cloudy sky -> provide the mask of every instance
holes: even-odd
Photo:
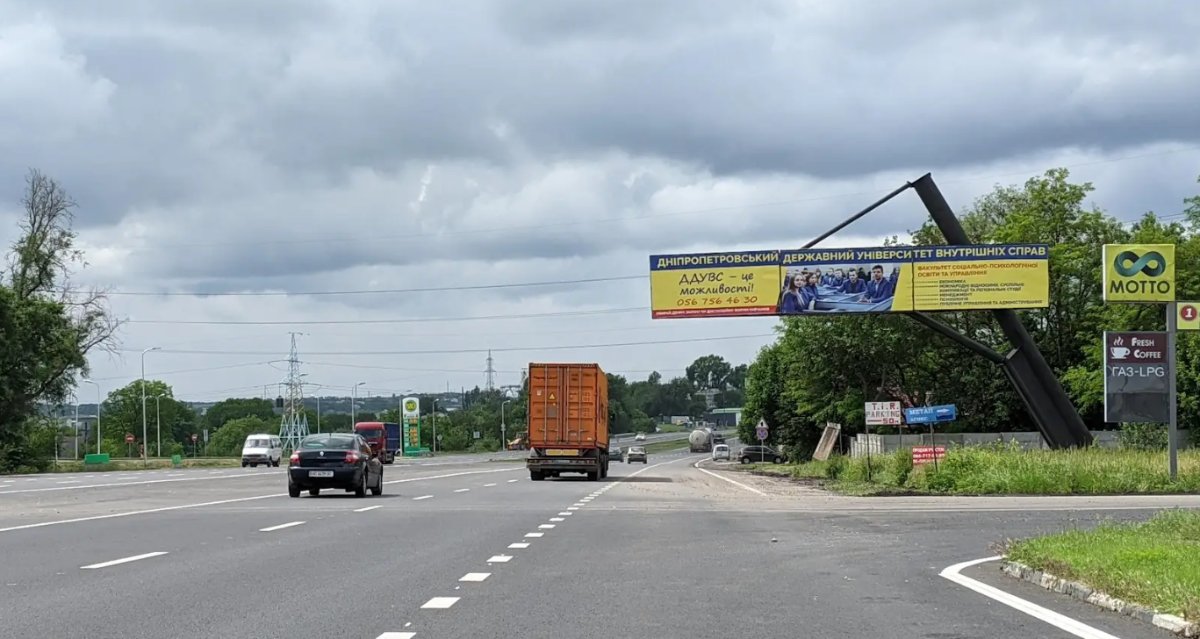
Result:
[[[1177,214],[1200,173],[1200,4],[1188,1],[929,2],[722,0],[518,0],[435,2],[300,0],[165,2],[154,0],[8,0],[0,5],[0,241],[12,243],[24,173],[34,166],[58,179],[79,203],[76,226],[91,265],[76,280],[110,288],[113,312],[125,319],[117,355],[95,353],[90,364],[106,392],[139,377],[141,348],[162,347],[146,357],[147,376],[166,379],[181,398],[206,400],[277,392],[291,331],[296,331],[310,393],[343,394],[358,381],[369,394],[482,386],[487,348],[493,349],[498,383],[516,383],[529,360],[592,361],[639,379],[655,369],[674,376],[697,356],[715,352],[738,364],[751,359],[773,328],[769,319],[650,320],[646,267],[648,253],[796,247],[850,213],[928,170],[959,208],[998,184],[1018,183],[1056,165],[1095,183],[1094,203],[1127,220],[1146,210]],[[828,243],[867,246],[920,225],[924,214],[915,196],[907,194]]]

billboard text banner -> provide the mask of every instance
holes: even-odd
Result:
[[[652,312],[652,318],[675,318],[729,316],[758,316],[775,314],[776,302],[780,287],[779,251],[758,251],[752,252],[658,255],[650,257]]]
[[[1153,422],[1164,423],[1169,420],[1169,365],[1167,332],[1109,332],[1104,333],[1104,403],[1105,421],[1114,423],[1131,422]]]
[[[1103,246],[1102,256],[1103,264],[1103,300],[1113,302],[1169,302],[1175,300],[1175,246],[1171,244],[1109,244]]]

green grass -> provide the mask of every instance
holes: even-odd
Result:
[[[1200,619],[1200,512],[1173,510],[1158,513],[1150,521],[1138,524],[1105,524],[1092,531],[1073,530],[1037,538],[1009,543],[1008,558],[1065,579],[1083,582],[1092,588],[1121,599],[1151,607],[1195,621]]]
[[[646,450],[647,454],[657,453],[685,449],[689,446],[686,439],[679,440],[656,442],[649,443],[643,446]],[[629,446],[635,446],[640,444],[635,442]]]
[[[47,471],[60,473],[81,472],[127,471],[147,469],[165,469],[174,468],[170,459],[150,458],[144,465],[141,459],[112,459],[109,464],[85,466],[81,460],[60,461],[52,465]],[[240,458],[184,458],[181,468],[228,468],[240,466]]]
[[[754,464],[744,469],[795,478],[822,480],[823,487],[848,494],[1044,495],[1180,494],[1200,492],[1200,451],[1184,451],[1179,454],[1179,478],[1172,482],[1168,475],[1165,453],[1128,450],[1094,449],[1058,451],[1045,450],[1024,451],[1008,446],[952,448],[941,462],[913,468],[908,450],[864,458],[833,457],[828,461],[812,461],[789,465]]]

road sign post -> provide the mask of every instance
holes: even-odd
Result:
[[[1166,304],[1167,334],[1167,349],[1169,376],[1168,410],[1169,414],[1168,429],[1168,438],[1169,476],[1172,481],[1177,480],[1178,465],[1177,393],[1176,363],[1177,359],[1176,348],[1176,334],[1178,314],[1176,302],[1170,302]],[[1195,308],[1191,313],[1195,315]]]
[[[761,447],[764,443],[765,439],[767,439],[769,434],[769,429],[767,424],[764,419],[760,418],[759,422],[757,423],[755,431],[756,437],[759,441]]]

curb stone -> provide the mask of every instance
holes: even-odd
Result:
[[[1001,567],[1002,571],[1010,576],[1103,608],[1131,617],[1184,637],[1191,638],[1200,637],[1200,623],[1192,622],[1174,615],[1159,613],[1153,609],[1125,601],[1094,590],[1082,583],[1065,580],[1048,573],[1036,570],[1021,563],[1005,560]]]

